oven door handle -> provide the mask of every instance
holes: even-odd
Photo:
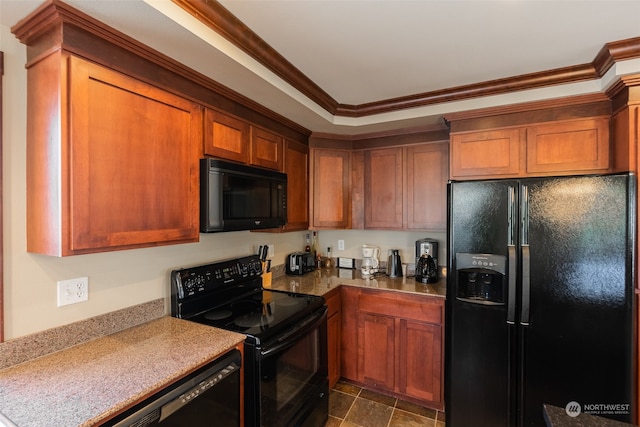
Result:
[[[326,322],[327,314],[327,307],[325,306],[320,312],[306,319],[302,322],[294,329],[285,333],[281,336],[271,345],[266,346],[260,351],[260,355],[263,359],[291,347],[297,343],[298,339],[302,337],[318,327],[324,322]]]

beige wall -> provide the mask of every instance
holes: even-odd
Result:
[[[4,53],[5,66],[3,102],[3,179],[5,338],[10,339],[159,298],[169,298],[168,274],[172,268],[253,253],[260,243],[275,244],[274,265],[282,264],[287,253],[303,249],[304,232],[277,234],[239,232],[202,235],[199,243],[60,258],[26,253],[26,148],[26,49],[10,32],[9,28],[0,25],[0,48]],[[357,248],[364,243],[379,244],[386,255],[386,248],[400,248],[403,259],[408,258],[414,239],[427,236],[423,233],[346,231],[322,231],[320,235],[320,246],[333,245],[335,256],[361,257]],[[56,281],[84,276],[89,276],[89,301],[60,308],[56,307]],[[337,251],[337,239],[345,239],[346,251]]]

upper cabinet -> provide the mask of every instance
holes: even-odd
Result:
[[[215,110],[211,109],[206,109],[204,128],[204,154],[211,156],[244,163],[248,163],[249,157],[250,131],[250,126],[247,122]]]
[[[309,190],[308,186],[309,178],[309,149],[307,145],[302,144],[289,140],[285,140],[284,163],[284,171],[287,175],[288,179],[287,186],[287,223],[284,227],[284,231],[306,230],[309,226]]]
[[[312,197],[310,201],[311,222],[311,228],[331,228],[336,229],[349,228],[351,223],[351,155],[350,151],[344,150],[320,149],[311,149],[310,193]]]
[[[283,138],[280,136],[257,127],[251,125],[250,163],[253,165],[276,170],[282,171],[284,165],[283,152]]]
[[[404,230],[446,230],[446,190],[448,175],[448,144],[443,142],[413,145],[412,146],[370,150],[364,151],[364,228],[371,229]]]
[[[136,79],[59,51],[28,67],[28,107],[29,127],[27,147],[27,251],[61,256],[198,240],[198,165],[199,147],[202,140],[202,112],[199,105]]]
[[[209,155],[295,174],[292,198],[303,198],[304,212],[293,209],[294,229],[307,223],[306,193],[307,189],[306,166],[289,169],[284,163],[284,137],[305,146],[309,131],[104,24],[62,2],[46,2],[11,30],[27,48],[27,251],[62,256],[199,241],[199,158]],[[291,156],[305,156],[300,148]]]
[[[560,107],[492,116],[452,122],[450,142],[451,179],[511,178],[537,176],[604,173],[612,170],[612,146],[609,134],[610,102],[597,100],[586,104],[567,105]]]

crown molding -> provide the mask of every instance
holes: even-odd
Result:
[[[176,4],[217,32],[298,90],[332,115],[354,118],[443,103],[502,94],[601,78],[618,61],[640,58],[640,37],[606,43],[591,63],[582,64],[495,80],[377,101],[358,105],[340,104],[289,62],[224,7],[217,0],[171,0]]]

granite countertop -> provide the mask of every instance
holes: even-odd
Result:
[[[244,335],[167,316],[135,327],[4,369],[0,371],[0,425],[12,426],[7,420],[20,427],[65,426],[91,426],[98,425],[135,403],[162,389],[216,358],[244,341]]]
[[[379,289],[432,296],[442,298],[446,297],[446,277],[441,277],[437,283],[425,284],[416,281],[410,277],[390,278],[383,273],[378,273],[367,278],[362,276],[359,270],[324,268],[313,271],[301,276],[293,275],[285,275],[274,278],[272,284],[272,289],[303,293],[315,295],[323,295],[340,285],[355,286],[364,288]]]

